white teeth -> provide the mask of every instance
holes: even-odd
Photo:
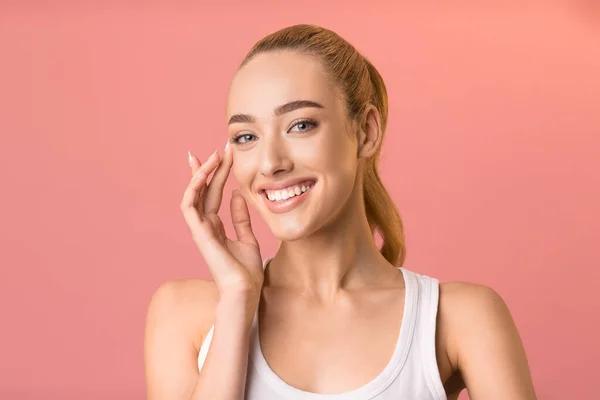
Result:
[[[295,196],[298,196],[312,188],[315,184],[307,186],[304,185],[300,186],[295,186],[291,188],[277,191],[265,191],[268,199],[271,201],[284,201]]]

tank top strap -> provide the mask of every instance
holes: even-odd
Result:
[[[436,345],[436,336],[437,320],[439,301],[439,280],[429,276],[413,273],[419,288],[418,311],[416,326],[415,343],[419,361],[423,366],[425,381],[431,392],[436,396],[436,400],[446,400],[446,394],[442,383],[437,364]]]

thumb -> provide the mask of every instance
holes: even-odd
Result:
[[[257,244],[257,241],[252,230],[249,212],[246,201],[237,188],[233,192],[230,203],[232,221],[238,241],[250,244]]]

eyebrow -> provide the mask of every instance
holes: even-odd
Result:
[[[325,108],[324,106],[316,102],[308,100],[297,100],[281,105],[276,108],[274,113],[276,116],[280,116],[286,113],[302,108]],[[228,124],[239,123],[254,123],[256,119],[252,116],[247,114],[234,114],[229,120]]]

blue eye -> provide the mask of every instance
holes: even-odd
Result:
[[[317,126],[317,123],[313,121],[308,119],[304,119],[299,121],[294,124],[290,130],[290,131],[303,132],[307,131]],[[299,128],[297,129],[294,128]]]
[[[237,144],[241,144],[246,143],[252,141],[252,138],[256,138],[256,136],[252,134],[247,133],[243,133],[233,138],[232,141]]]
[[[302,133],[310,130],[319,125],[317,122],[310,119],[297,120],[287,132],[298,132]],[[239,144],[244,144],[258,139],[256,135],[249,133],[241,133],[231,139],[232,143]]]

